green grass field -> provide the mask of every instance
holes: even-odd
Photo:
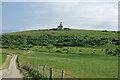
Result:
[[[0,53],[0,56],[1,62],[0,66],[5,62],[7,54]]]
[[[7,56],[7,54],[1,53],[0,53],[0,68],[5,61]]]
[[[30,50],[44,52],[54,52],[54,54],[57,50],[61,51],[61,53],[71,54],[69,53],[74,54],[90,55],[106,55],[105,49],[97,48],[92,48],[78,47],[69,47],[69,49],[66,47],[58,48],[54,47],[49,49],[49,48],[46,47],[48,46],[35,46],[30,49]],[[113,50],[114,50],[114,49],[113,48]],[[68,51],[70,52],[67,52]]]
[[[118,70],[118,58],[113,56],[94,56],[88,55],[90,56],[84,55],[76,55],[68,54],[64,54],[56,53],[58,54],[52,53],[41,52],[37,52],[35,53],[31,53],[28,55],[20,55],[19,57],[20,65],[26,64],[24,63],[27,61],[33,63],[35,63],[35,65],[39,64],[41,66],[45,65],[47,66],[47,70],[46,72],[49,76],[49,68],[52,67],[54,72],[53,73],[55,78],[60,78],[61,74],[61,70],[64,70],[65,72],[65,78],[117,78],[118,74],[117,76]],[[39,69],[42,70],[42,67]]]
[[[1,58],[0,63],[0,69],[7,69],[9,67],[10,61],[12,57],[12,55],[9,55],[5,53],[0,53],[0,60]]]
[[[16,49],[2,49],[3,54],[4,53],[11,54],[23,54],[27,52],[28,51]]]
[[[2,54],[2,64],[5,62],[7,54]]]

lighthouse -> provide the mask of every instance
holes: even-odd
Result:
[[[58,25],[58,30],[63,30],[65,28],[62,26],[62,22],[61,21],[59,27]]]

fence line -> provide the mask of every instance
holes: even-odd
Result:
[[[51,71],[48,71],[46,70],[47,67],[44,64],[43,66],[39,66],[39,64],[37,64],[37,66],[35,67],[35,64],[34,63],[33,64],[30,62],[29,64],[28,62],[24,63],[24,65],[27,65],[29,67],[33,68],[33,69],[36,69],[37,71],[39,71],[44,74],[43,75],[48,77],[49,76],[50,77],[50,75],[52,75],[52,77],[53,77],[53,69],[52,72]],[[76,78],[76,77],[74,77],[73,75],[71,75],[64,72],[64,70],[61,70],[61,80],[64,80],[64,75],[66,75],[72,77],[72,78]],[[106,73],[79,73],[79,74],[104,74],[104,75],[108,75]],[[21,68],[23,65],[20,65],[18,60],[18,63]],[[59,72],[59,71],[55,71],[55,72]],[[48,75],[48,74],[50,74]],[[53,79],[55,79],[53,78]],[[48,72],[49,72],[49,73]],[[51,73],[52,73],[52,74]]]
[[[47,69],[46,71],[46,66],[44,64],[43,67],[41,68],[44,68],[40,70],[40,67],[38,63],[35,67],[35,64],[30,62],[31,63],[26,62],[24,65],[34,69],[41,72],[41,74],[42,72],[44,76],[48,75],[46,73]],[[53,75],[53,68],[50,68],[49,76],[49,80],[54,80]],[[64,80],[64,70],[61,70],[61,80]]]
[[[43,75],[45,75],[45,64],[43,67]]]

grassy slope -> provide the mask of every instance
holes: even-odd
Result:
[[[33,36],[37,35],[50,34],[54,33],[54,35],[69,35],[67,36],[71,35],[69,36],[74,35],[76,36],[81,35],[82,36],[87,35],[91,37],[96,37],[101,38],[99,37],[112,38],[118,38],[118,34],[119,33],[110,31],[104,32],[92,30],[81,30],[73,29],[69,31],[46,31],[36,30],[26,31],[11,33],[6,33],[8,36],[8,34],[11,35],[28,35],[32,36],[33,34]]]
[[[7,69],[9,66],[12,56],[11,55],[7,55],[7,57],[5,61],[2,66],[2,69]]]
[[[98,49],[92,48],[78,47],[69,47],[69,49],[65,50],[63,50],[67,48],[68,47],[58,48],[54,47],[54,48],[49,49],[45,46],[40,47],[42,46],[34,46],[36,47],[32,47],[30,50],[44,52],[56,52],[58,50],[62,51],[62,53],[65,53],[70,54],[68,53],[75,54],[82,54],[93,55],[94,50],[96,50],[94,54],[95,55],[106,55],[105,49],[101,49],[101,48]],[[70,52],[67,52],[68,51]]]
[[[55,78],[56,77],[60,77],[62,68],[64,71],[65,69],[65,77],[74,77],[97,78],[104,78],[117,77],[117,69],[118,63],[117,57],[109,56],[99,56],[75,55],[56,54],[54,54],[50,53],[45,54],[41,52],[41,53],[32,54],[28,56],[19,55],[20,64],[25,64],[26,61],[32,62],[37,64],[44,65],[44,64],[48,66],[47,69],[48,74],[49,72],[49,67],[53,67],[54,69]],[[72,35],[77,36],[79,35],[83,36],[88,35],[89,37],[102,38],[113,38],[117,39],[118,37],[118,36],[117,32],[103,32],[99,31],[85,30],[80,30],[62,31],[46,31],[35,30],[31,31],[27,31],[12,33],[7,33],[7,35],[24,35],[33,36],[37,36],[45,34],[58,35],[65,35],[70,36]],[[113,45],[108,44],[110,45],[106,45],[103,47],[97,47],[97,49],[102,48],[104,49],[106,47],[113,49],[113,48],[117,47]],[[86,53],[91,53],[91,48],[79,48],[86,51],[84,52]],[[75,47],[70,49],[71,51],[76,52]],[[77,50],[77,47],[76,48]],[[99,50],[98,51],[99,53]]]
[[[10,53],[15,54],[23,54],[27,52],[28,51],[23,50],[13,49],[2,49],[2,52],[5,53],[12,54]]]
[[[3,53],[0,53],[0,58],[1,60],[0,65],[0,69],[7,69],[9,65],[11,58],[11,56]]]
[[[6,56],[6,54],[2,54],[2,64],[5,62],[7,54]]]
[[[83,36],[88,35],[90,37],[94,37],[99,39],[100,38],[107,38],[114,39],[112,38],[118,39],[118,33],[115,31],[110,31],[104,32],[93,30],[82,30],[74,29],[67,31],[63,30],[57,31],[58,30],[54,31],[46,31],[38,30],[24,31],[20,32],[8,33],[2,35],[23,35],[34,36],[38,36],[46,34],[53,35],[59,35],[70,36],[74,35],[72,36]],[[107,48],[112,49],[118,47],[116,46],[111,44],[107,44],[103,46],[98,47],[101,48]]]
[[[42,53],[42,52],[40,53],[36,52],[38,53],[33,53],[26,56],[19,56],[20,63],[21,65],[25,63],[25,61],[29,61],[29,62],[37,64],[35,65],[40,64],[40,66],[45,65],[47,66],[47,74],[49,74],[49,68],[52,67],[53,67],[54,72],[52,73],[54,73],[54,77],[58,77],[57,78],[61,76],[61,70],[64,70],[65,72],[65,77],[69,78],[73,77],[71,78],[110,78],[117,77],[118,67],[117,69],[118,64],[118,60],[117,57],[109,56],[92,56],[88,55],[90,56],[80,55],[74,55],[60,54],[56,53],[58,54],[53,53],[55,54],[49,53]],[[42,69],[43,68],[39,69],[42,70]]]
[[[27,51],[22,50],[8,49],[2,49],[2,53],[0,53],[0,69],[4,69],[8,68],[10,61],[12,57],[11,54],[23,54],[27,52]],[[5,54],[2,54],[3,53]],[[11,55],[8,55],[9,54]]]
[[[7,55],[5,54],[0,53],[0,60],[1,58],[0,66],[5,62],[6,58]]]

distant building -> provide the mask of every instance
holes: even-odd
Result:
[[[64,30],[64,26],[63,28],[62,23],[61,21],[60,24],[57,29],[58,30]]]

